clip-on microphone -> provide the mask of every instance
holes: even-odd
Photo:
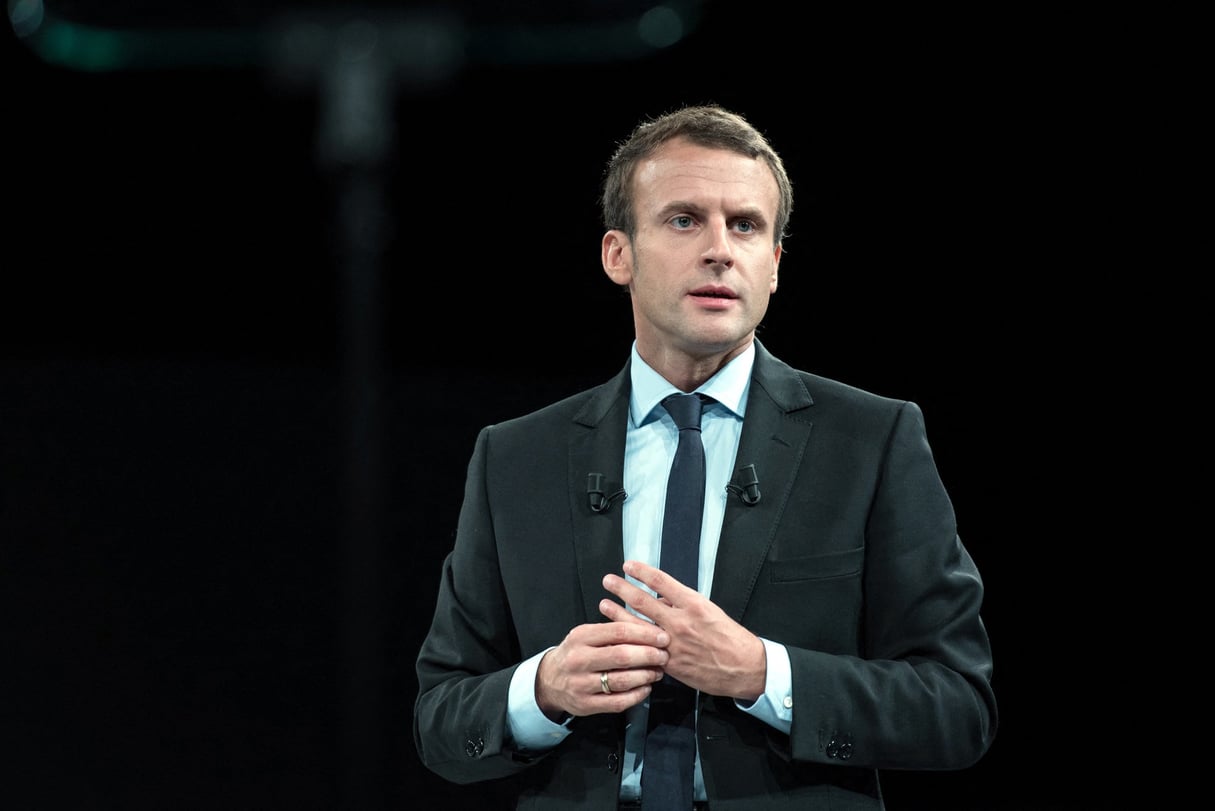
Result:
[[[613,501],[628,497],[623,488],[618,490],[607,496],[603,489],[603,474],[593,472],[588,474],[587,493],[591,510],[596,513],[604,513],[609,509]]]
[[[760,501],[761,495],[754,464],[750,464],[738,469],[735,477],[741,479],[741,484],[727,483],[726,489],[739,497],[746,506],[753,506]]]

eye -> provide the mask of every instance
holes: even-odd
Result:
[[[684,229],[691,228],[695,222],[691,216],[687,215],[678,215],[670,221],[673,226],[679,229]]]
[[[743,233],[752,233],[756,231],[758,227],[752,221],[746,220],[739,220],[734,226]]]

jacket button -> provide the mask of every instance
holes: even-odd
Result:
[[[828,743],[825,753],[828,758],[845,760],[849,759],[852,753],[852,739],[850,735],[840,735],[838,732]]]
[[[614,773],[618,772],[620,764],[620,759],[618,753],[612,752],[607,759],[607,767],[610,773]]]

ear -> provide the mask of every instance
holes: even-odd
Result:
[[[775,293],[778,287],[778,272],[780,260],[782,256],[783,248],[779,243],[775,248],[774,255],[774,259],[770,283],[770,294]]]
[[[625,287],[631,285],[633,264],[631,244],[623,231],[614,229],[606,232],[602,240],[601,249],[601,259],[604,271],[615,284]]]

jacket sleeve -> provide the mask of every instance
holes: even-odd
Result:
[[[836,651],[821,647],[788,645],[793,672],[795,710],[789,742],[792,760],[886,769],[944,770],[970,767],[988,750],[995,733],[998,712],[991,684],[992,654],[980,611],[984,590],[976,565],[960,541],[954,511],[940,478],[928,443],[921,411],[914,403],[904,402],[892,413],[884,445],[874,445],[875,472],[868,487],[858,488],[855,481],[842,485],[837,498],[864,499],[855,503],[863,553],[855,605],[860,637],[855,643],[857,655],[849,655],[842,639]],[[845,610],[849,600],[841,597],[840,608]]]
[[[512,775],[536,760],[513,750],[506,739],[506,703],[511,676],[522,659],[501,575],[486,487],[486,471],[490,428],[480,431],[469,466],[454,546],[442,565],[440,586],[432,622],[415,662],[419,689],[414,708],[413,731],[416,748],[425,766],[451,782],[469,783]]]

